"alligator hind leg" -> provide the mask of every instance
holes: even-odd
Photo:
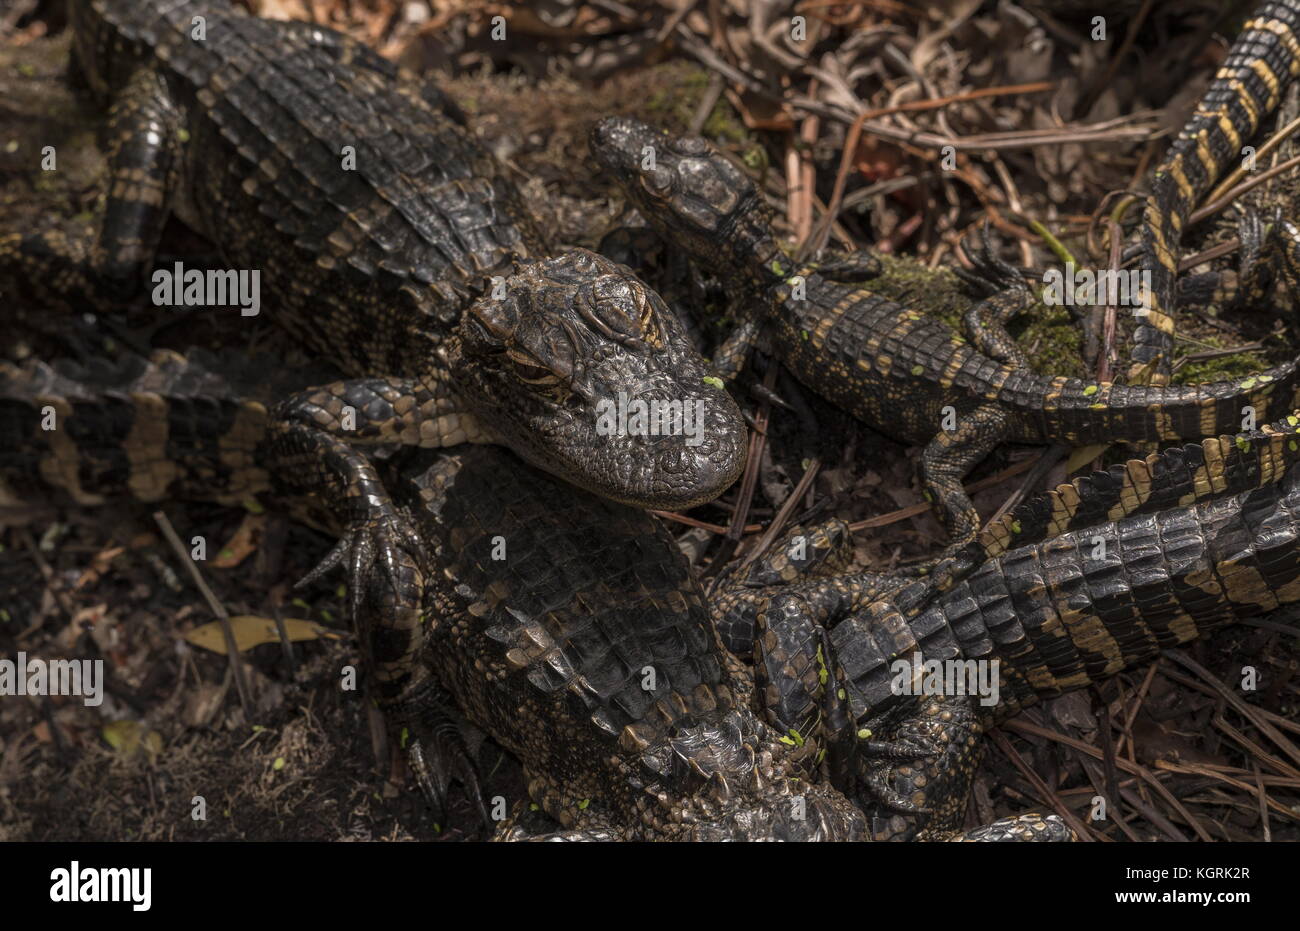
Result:
[[[922,476],[926,489],[925,494],[950,536],[950,543],[946,553],[953,553],[973,541],[979,529],[979,516],[962,484],[967,473],[1001,443],[1007,433],[1007,413],[997,405],[990,404],[958,416],[954,430],[941,432],[925,449],[922,456]]]
[[[108,310],[119,307],[141,293],[170,209],[180,154],[181,118],[160,75],[144,67],[136,72],[110,107],[107,132],[109,179],[106,207],[93,243],[59,230],[0,238],[0,282],[13,282],[12,289],[47,306],[74,309]]]

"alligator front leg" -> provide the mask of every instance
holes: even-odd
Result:
[[[182,117],[158,72],[143,67],[136,71],[111,106],[107,125],[109,184],[105,210],[92,242],[61,229],[0,237],[0,283],[46,306],[76,309],[108,310],[120,306],[141,293],[171,206],[181,151]]]
[[[418,786],[438,822],[446,821],[446,803],[451,781],[460,782],[488,828],[492,826],[482,794],[479,774],[462,735],[468,726],[434,676],[423,656],[431,623],[424,604],[426,561],[430,555],[394,552],[386,573],[366,572],[353,583],[356,631],[374,681],[374,693],[390,734],[401,747]]]
[[[985,298],[970,307],[963,316],[963,329],[968,339],[984,354],[1017,369],[1031,370],[1030,361],[1006,328],[1010,320],[1030,306],[1033,296],[1019,270],[996,256],[987,223],[982,230],[980,248],[973,252],[962,242],[962,251],[973,265],[973,271],[958,269],[956,274]],[[1079,323],[1084,322],[1071,301],[1069,307]]]
[[[336,515],[346,529],[341,539],[321,563],[298,584],[305,585],[347,561],[355,611],[363,573],[377,563],[395,580],[400,568],[399,553],[417,562],[423,558],[419,534],[394,506],[372,463],[353,445],[389,444],[434,447],[489,440],[472,416],[463,414],[442,384],[395,378],[368,378],[343,381],[296,394],[281,405],[274,416],[264,458],[279,487],[294,493],[315,493]]]

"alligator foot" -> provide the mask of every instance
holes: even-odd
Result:
[[[986,222],[981,233],[979,250],[971,251],[963,241],[961,249],[973,267],[972,271],[957,269],[958,276],[985,298],[972,306],[963,316],[964,332],[981,352],[1016,369],[1030,369],[1029,361],[1007,330],[1007,324],[1014,316],[1028,308],[1033,297],[1020,271],[996,255]]]
[[[956,830],[965,813],[974,776],[983,753],[983,726],[973,701],[966,697],[936,695],[920,700],[900,719],[894,711],[887,722],[873,721],[857,733],[868,735],[855,746],[853,769],[858,783],[856,793],[872,818],[874,835],[877,840],[900,840],[936,838]]]
[[[450,708],[449,701],[430,694],[418,709],[404,709],[402,719],[407,721],[404,728],[405,748],[408,762],[418,787],[439,823],[446,822],[446,804],[452,780],[460,783],[477,810],[485,827],[490,831],[493,827],[483,796],[478,770],[469,752],[464,737],[465,723]]]
[[[374,509],[364,517],[351,521],[334,546],[319,563],[295,584],[294,589],[306,588],[342,565],[347,566],[353,618],[358,617],[362,585],[358,582],[372,567],[380,569],[394,590],[403,586],[409,566],[408,559],[419,560],[425,551],[424,543],[414,526],[386,502],[374,502]]]

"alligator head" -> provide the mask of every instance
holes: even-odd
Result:
[[[671,137],[632,118],[612,117],[601,120],[591,131],[589,142],[594,159],[619,183],[629,200],[659,232],[687,250],[691,257],[731,283],[768,277],[770,261],[782,255],[772,236],[770,211],[752,181],[699,136]]]
[[[448,356],[457,392],[495,435],[535,465],[606,498],[641,507],[686,508],[713,499],[735,481],[743,466],[747,433],[739,409],[691,345],[678,320],[657,295],[624,267],[583,249],[557,257],[518,265],[514,274],[497,283],[465,312]]]

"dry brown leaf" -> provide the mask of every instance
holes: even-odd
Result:
[[[280,639],[274,619],[250,615],[238,615],[229,618],[237,649],[242,653],[256,646],[269,643],[278,643]],[[291,643],[322,638],[341,639],[341,633],[304,619],[288,618],[283,621],[287,636]],[[198,627],[188,633],[185,638],[190,644],[223,655],[227,653],[226,645],[220,621],[213,621]]]

